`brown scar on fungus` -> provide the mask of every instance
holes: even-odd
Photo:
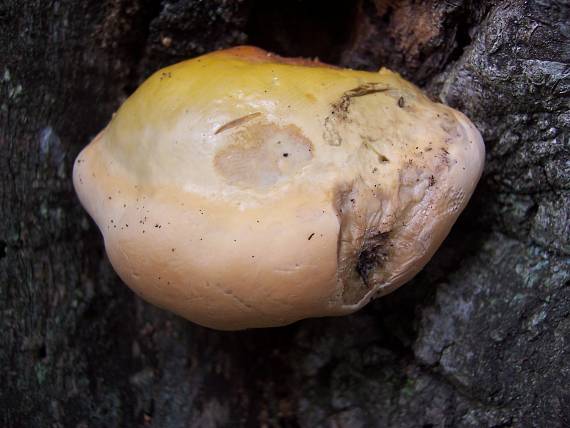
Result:
[[[243,129],[232,137],[232,143],[217,152],[214,158],[215,169],[229,184],[245,188],[267,188],[286,178],[295,174],[304,166],[308,164],[313,156],[312,145],[299,128],[292,124],[281,126],[271,123],[253,123]]]
[[[370,282],[372,273],[382,267],[384,261],[388,258],[389,254],[388,244],[389,242],[389,232],[379,232],[366,239],[358,256],[358,261],[355,267],[357,272],[367,286],[371,286]]]
[[[219,128],[214,132],[214,136],[229,129],[242,125],[247,122],[251,120],[260,116],[261,116],[261,112],[256,112],[241,117],[237,119],[231,121],[225,124]]]

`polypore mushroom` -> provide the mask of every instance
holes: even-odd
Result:
[[[481,174],[485,150],[480,134],[462,113],[429,100],[418,88],[385,68],[376,73],[342,69],[311,61],[282,58],[248,46],[209,54],[168,67],[152,75],[122,106],[105,129],[79,154],[74,167],[74,184],[82,204],[100,228],[111,263],[124,282],[143,298],[204,326],[226,330],[284,325],[304,318],[348,314],[364,306],[371,298],[385,295],[409,280],[428,262],[466,204]]]

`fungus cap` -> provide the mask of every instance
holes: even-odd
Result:
[[[465,206],[480,177],[484,158],[484,146],[479,132],[462,113],[429,100],[418,88],[385,68],[376,73],[341,69],[312,61],[285,59],[248,46],[215,52],[165,68],[154,74],[124,103],[107,126],[79,155],[74,166],[73,182],[82,204],[101,229],[110,261],[122,280],[144,299],[202,325],[225,330],[284,325],[304,318],[348,314],[364,306],[372,298],[387,294],[414,276],[430,259]]]

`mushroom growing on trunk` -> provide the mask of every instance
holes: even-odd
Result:
[[[304,318],[348,314],[362,307],[372,298],[388,294],[414,276],[430,259],[467,203],[483,170],[484,147],[480,134],[462,113],[429,100],[418,88],[385,68],[376,73],[337,68],[314,61],[283,58],[252,47],[239,47],[205,55],[155,72],[122,106],[105,129],[79,154],[74,167],[74,184],[82,204],[100,228],[111,263],[124,282],[146,300],[204,326],[227,330],[284,325]]]

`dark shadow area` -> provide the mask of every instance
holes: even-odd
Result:
[[[257,0],[252,3],[246,31],[248,35],[248,43],[285,56],[302,57],[318,57],[321,61],[329,63],[338,63],[342,51],[341,47],[350,39],[355,21],[355,15],[358,2],[344,0],[333,2],[325,0],[278,0],[269,2]]]

